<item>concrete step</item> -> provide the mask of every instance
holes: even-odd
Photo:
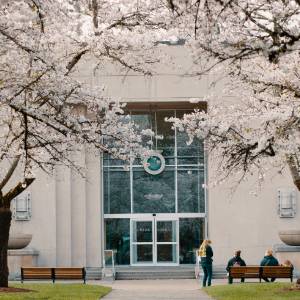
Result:
[[[193,264],[188,266],[177,266],[173,267],[165,266],[166,267],[158,266],[141,267],[119,266],[116,269],[116,280],[135,280],[158,279],[190,279],[195,278],[195,273]]]
[[[102,268],[94,267],[87,267],[86,270],[86,279],[89,280],[98,280],[102,279]]]
[[[193,279],[196,277],[195,276],[194,272],[171,272],[173,273],[167,272],[117,272],[116,275],[116,279],[119,280],[136,280],[157,279]]]
[[[225,266],[213,266],[213,274],[212,278],[215,279],[222,279],[227,278],[227,272]],[[203,272],[201,267],[201,265],[199,270],[200,272],[200,277],[203,277]]]
[[[223,279],[227,278],[227,273],[225,272],[213,271],[213,275],[212,278],[215,279]],[[201,273],[200,271],[200,277],[204,276],[203,275],[202,271]]]

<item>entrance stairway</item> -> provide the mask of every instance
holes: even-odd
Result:
[[[89,280],[98,280],[102,279],[102,268],[96,267],[87,267],[86,270],[86,279]]]
[[[136,280],[159,279],[195,279],[195,265],[182,265],[180,266],[155,266],[143,267],[121,266],[116,266],[116,280]],[[224,266],[214,266],[213,278],[226,278],[226,272]]]
[[[138,267],[134,267],[128,266],[124,267],[120,266],[116,267],[116,280],[134,280],[157,279],[191,279],[195,277],[194,265],[182,266],[184,267],[178,266],[171,267],[160,266]]]
[[[195,279],[195,265],[182,265],[180,266],[164,267],[160,266],[154,267],[155,266],[147,267],[118,266],[116,266],[116,280],[135,280],[158,279]],[[102,268],[86,268],[87,280],[98,280],[103,277]],[[225,266],[214,266],[213,271],[213,279],[217,279],[226,278],[226,273]]]

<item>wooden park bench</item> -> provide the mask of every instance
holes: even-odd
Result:
[[[243,279],[250,278],[255,278],[259,279],[260,277],[260,266],[234,266],[230,267],[228,276],[234,279],[240,279],[245,278]]]
[[[25,280],[52,280],[53,284],[57,280],[83,280],[84,284],[86,283],[86,273],[85,268],[69,267],[59,267],[55,268],[39,267],[22,267],[21,270],[21,280],[22,284]]]
[[[280,266],[264,266],[262,267],[261,268],[261,272],[260,283],[263,278],[289,278],[293,283],[293,269],[292,267]]]
[[[25,268],[21,267],[21,282],[23,283],[24,280],[52,280],[54,284],[53,268],[41,267],[27,267]]]
[[[228,276],[236,279],[247,278],[258,278],[260,282],[264,278],[290,278],[291,282],[293,281],[293,268],[291,267],[279,266],[234,266],[230,267]]]

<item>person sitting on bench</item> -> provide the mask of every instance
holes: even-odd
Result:
[[[268,250],[267,250],[263,259],[260,264],[262,266],[279,266],[279,262],[278,261],[273,255],[273,251],[270,249]],[[265,277],[263,277],[263,280],[267,282],[269,282],[269,279]],[[273,282],[277,279],[275,278],[271,278],[271,282]]]
[[[234,257],[229,260],[226,269],[228,273],[230,269],[230,267],[235,266],[246,266],[246,265],[245,261],[241,258],[241,250],[236,250],[235,253]],[[228,283],[231,284],[233,283],[233,278],[228,275]],[[245,280],[245,278],[241,278],[241,282],[244,282]]]
[[[290,260],[286,260],[280,265],[282,266],[289,267],[293,268],[291,269],[294,270],[294,267]]]

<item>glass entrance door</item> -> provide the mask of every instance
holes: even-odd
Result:
[[[156,233],[156,263],[177,263],[177,220],[155,220],[156,226],[155,225]]]
[[[139,221],[134,219],[132,222],[132,235],[131,233],[132,238],[131,247],[133,256],[131,254],[132,260],[132,264],[152,264],[154,257],[154,250],[153,252],[154,244],[154,236],[153,232],[154,226],[153,220],[143,220]]]
[[[137,219],[131,221],[131,265],[163,265],[178,264],[178,220],[164,220],[154,217],[147,219]]]

